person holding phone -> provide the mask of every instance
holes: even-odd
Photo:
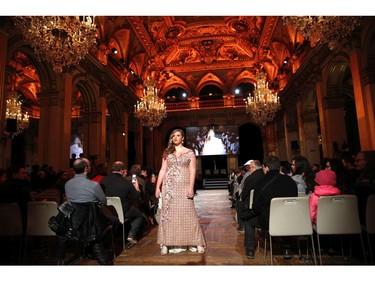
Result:
[[[162,207],[159,224],[157,242],[161,247],[161,256],[173,251],[177,247],[180,251],[185,249],[202,254],[205,252],[206,244],[196,211],[193,198],[195,194],[194,187],[196,172],[196,160],[194,151],[183,146],[184,136],[184,131],[177,129],[170,134],[168,146],[164,151],[162,159],[162,165],[158,175],[155,192],[155,197],[162,199]]]
[[[103,178],[100,183],[104,188],[106,196],[116,196],[120,197],[122,203],[123,211],[125,219],[131,220],[131,228],[128,235],[127,239],[129,243],[133,244],[137,244],[138,240],[142,233],[142,228],[147,218],[145,214],[133,205],[131,204],[131,200],[140,198],[141,192],[138,181],[132,182],[128,181],[123,177],[123,173],[126,171],[124,162],[117,161],[112,164],[111,169],[111,174]]]

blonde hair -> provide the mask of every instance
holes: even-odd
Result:
[[[176,150],[175,146],[172,140],[173,136],[176,132],[180,132],[180,133],[184,139],[185,135],[183,131],[183,130],[180,129],[176,129],[172,131],[169,137],[168,145],[166,149],[164,150],[163,154],[163,158],[166,159],[168,155],[174,153]]]

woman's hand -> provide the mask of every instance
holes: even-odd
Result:
[[[194,197],[194,193],[195,195],[194,188],[193,190],[189,189],[187,193],[187,198],[189,199],[193,199]]]
[[[155,197],[159,199],[160,197],[160,188],[156,188],[155,193]]]

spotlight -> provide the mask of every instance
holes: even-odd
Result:
[[[118,52],[116,48],[112,48],[112,50],[111,50],[114,55],[116,55]]]

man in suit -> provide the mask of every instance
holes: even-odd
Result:
[[[140,198],[141,194],[141,190],[138,181],[132,182],[127,180],[123,177],[123,173],[126,171],[124,162],[117,161],[112,164],[111,169],[111,174],[103,178],[100,183],[104,188],[106,196],[115,196],[120,197],[122,203],[124,218],[131,221],[131,228],[128,235],[127,240],[132,244],[137,244],[137,240],[141,235],[141,229],[144,224],[146,219],[146,215],[137,208],[131,204],[131,200]]]
[[[264,159],[263,164],[263,171],[265,175],[254,187],[254,197],[252,209],[246,209],[238,210],[240,218],[244,220],[245,236],[244,243],[246,251],[246,255],[248,259],[254,259],[255,237],[255,228],[257,227],[268,231],[269,223],[270,203],[273,198],[280,197],[290,197],[298,196],[297,185],[291,177],[280,174],[280,160],[274,156],[269,156]],[[290,257],[290,245],[284,244],[284,257]]]

